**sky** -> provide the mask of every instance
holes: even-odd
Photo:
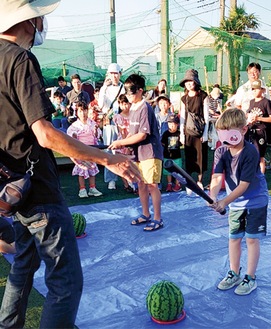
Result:
[[[111,63],[110,40],[110,0],[88,0],[62,0],[58,8],[48,16],[49,28],[47,39],[68,40],[75,40],[85,42],[93,42],[95,49],[96,65],[106,68]],[[142,55],[145,51],[160,42],[160,11],[161,0],[138,0],[134,1],[120,0],[115,0],[115,10],[117,42],[117,54],[118,62],[124,70],[129,67],[135,59]],[[218,26],[220,19],[219,0],[169,0],[169,19],[171,22],[171,31],[170,36],[175,39],[177,43],[181,42],[195,31],[201,26],[207,27]],[[248,0],[244,1],[237,1],[238,6],[244,4],[246,12],[250,14],[254,13],[260,24],[260,28],[256,31],[271,39],[271,21],[270,23],[271,10],[267,0]],[[230,0],[225,0],[226,10],[226,16],[230,5]]]

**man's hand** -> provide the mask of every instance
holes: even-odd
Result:
[[[105,166],[109,169],[109,170],[117,175],[122,177],[132,183],[142,181],[142,178],[137,166],[132,162],[131,157],[120,154],[115,154],[117,155],[113,155],[114,159],[114,161],[118,161],[119,158],[120,160],[118,163]]]

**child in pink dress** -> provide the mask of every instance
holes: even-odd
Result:
[[[87,145],[97,145],[100,137],[102,133],[98,126],[96,122],[88,118],[88,109],[87,105],[83,102],[78,102],[77,107],[77,120],[70,125],[67,131],[67,134],[77,139]],[[73,176],[78,176],[79,184],[79,194],[78,194],[80,198],[85,198],[89,196],[100,196],[103,194],[96,189],[95,182],[95,177],[99,172],[97,164],[93,162],[87,167],[82,166],[78,163],[76,161],[72,173]],[[87,194],[85,183],[85,179],[89,179],[89,190]]]

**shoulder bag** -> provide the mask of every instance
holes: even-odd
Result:
[[[26,199],[30,191],[31,185],[31,176],[33,175],[33,171],[34,165],[39,161],[38,158],[33,158],[33,146],[31,152],[27,158],[27,162],[31,164],[30,165],[25,174],[16,173],[7,168],[4,164],[0,163],[0,215],[6,216],[8,217],[14,215],[19,209]],[[32,160],[29,159],[30,154]]]
[[[120,94],[121,90],[123,86],[123,85],[121,82],[119,90],[113,101],[111,103],[109,108],[107,112],[104,116],[103,121],[103,125],[110,125],[112,124],[113,112],[113,105],[117,99]]]
[[[203,117],[195,113],[189,111],[188,106],[188,100],[186,96],[186,110],[187,114],[185,128],[185,133],[190,136],[195,137],[201,138],[203,135],[203,134],[205,127],[205,121]]]

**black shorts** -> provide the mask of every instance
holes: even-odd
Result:
[[[13,243],[15,240],[15,235],[13,227],[7,220],[2,217],[0,217],[0,240],[2,240],[9,244]]]
[[[266,131],[261,129],[250,129],[249,132],[249,141],[252,143],[256,143],[257,146],[259,151],[260,157],[264,157],[266,152],[267,146],[267,138]]]

